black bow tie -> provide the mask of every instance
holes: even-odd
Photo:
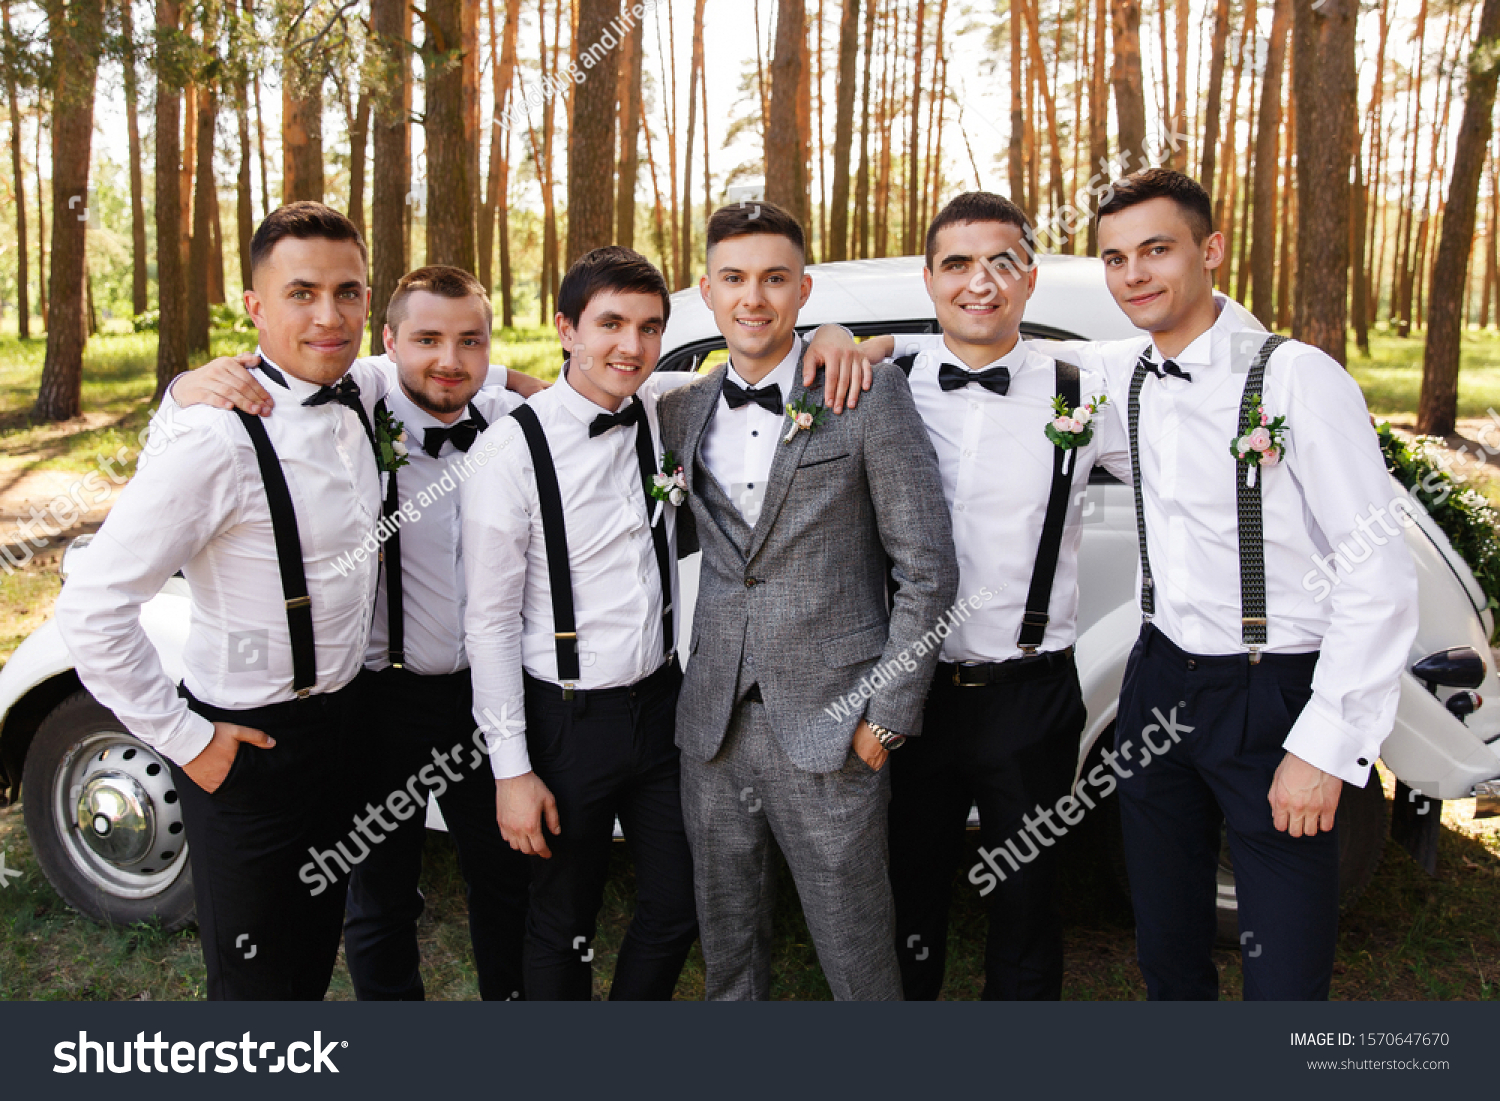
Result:
[[[1146,367],[1160,379],[1168,375],[1179,378],[1186,382],[1192,382],[1192,374],[1181,369],[1172,359],[1167,359],[1159,366],[1150,359],[1149,349],[1143,356]]]
[[[481,430],[472,419],[466,419],[447,426],[430,426],[424,429],[422,445],[424,451],[433,458],[437,458],[445,442],[451,442],[456,449],[463,452],[468,452]]]
[[[1007,394],[1010,382],[1010,373],[1007,367],[1001,366],[975,372],[945,362],[940,365],[938,376],[940,386],[943,391],[951,391],[961,389],[971,383],[976,383],[988,391],[1002,396]]]
[[[364,411],[360,400],[360,388],[354,380],[346,376],[337,383],[324,386],[302,403],[304,406],[315,407],[336,402],[356,411],[363,419]]]
[[[632,397],[629,403],[616,412],[596,415],[589,428],[590,439],[596,437],[617,426],[628,426],[640,422],[642,406],[636,398]]]
[[[723,385],[723,394],[731,410],[739,409],[747,404],[754,403],[768,412],[778,416],[783,412],[782,396],[778,383],[762,388],[743,388],[726,376]]]

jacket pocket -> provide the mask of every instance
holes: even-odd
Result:
[[[825,465],[849,458],[851,454],[850,452],[844,452],[836,455],[824,457],[815,458],[810,461],[803,462],[798,466],[797,470],[805,470]]]
[[[831,668],[839,668],[875,659],[883,653],[888,637],[888,624],[881,622],[861,628],[849,633],[820,641],[818,646],[825,663]]]

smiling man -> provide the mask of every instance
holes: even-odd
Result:
[[[57,621],[84,685],[137,736],[167,758],[183,809],[210,999],[321,999],[336,961],[347,874],[315,895],[298,873],[310,850],[333,850],[351,823],[354,682],[362,661],[375,591],[375,559],[345,563],[375,526],[381,507],[371,428],[372,407],[387,385],[378,371],[350,376],[368,306],[365,245],[349,219],[318,203],[295,203],[271,213],[251,242],[252,283],[244,302],[261,338],[257,382],[283,397],[282,412],[267,421],[201,406],[175,413],[160,451],[153,446],[58,598]],[[140,607],[179,569],[192,592],[182,685],[173,686],[140,622]]]
[[[1391,500],[1391,483],[1358,385],[1333,359],[1312,346],[1266,334],[1239,305],[1213,294],[1213,276],[1226,251],[1203,187],[1181,173],[1156,168],[1119,181],[1098,212],[1099,242],[1109,288],[1125,313],[1149,338],[1082,346],[1079,357],[1107,372],[1132,451],[1140,548],[1140,602],[1145,622],[1126,669],[1115,730],[1118,748],[1171,734],[1172,751],[1123,777],[1120,787],[1126,859],[1136,917],[1139,961],[1151,999],[1215,998],[1215,885],[1222,833],[1226,833],[1235,873],[1246,999],[1326,999],[1332,974],[1339,905],[1338,805],[1344,783],[1364,786],[1394,720],[1400,678],[1417,624],[1416,577],[1404,541],[1388,539],[1320,596],[1301,584],[1308,564],[1342,543],[1354,544],[1372,509]]]
[[[800,224],[772,203],[720,208],[708,222],[707,272],[699,287],[730,350],[730,362],[661,399],[663,439],[681,464],[703,554],[691,649],[677,722],[683,757],[683,808],[692,848],[709,999],[769,998],[771,924],[780,851],[791,869],[824,974],[836,999],[900,999],[887,854],[888,753],[921,730],[922,702],[938,653],[922,641],[949,611],[957,579],[950,524],[933,451],[899,370],[877,367],[869,395],[841,415],[826,415],[800,366],[809,355],[793,327],[811,289]],[[886,603],[890,561],[899,584],[894,603]]]
[[[525,995],[532,1000],[588,1000],[592,993],[593,941],[607,876],[614,821],[618,815],[635,867],[637,906],[619,951],[610,999],[670,999],[697,930],[692,893],[692,860],[683,830],[674,719],[681,675],[675,652],[677,507],[649,495],[662,463],[655,401],[660,388],[692,380],[692,375],[653,377],[671,302],[661,272],[633,250],[611,245],[586,254],[571,267],[559,287],[556,325],[567,362],[558,383],[487,430],[478,446],[498,456],[463,485],[463,545],[469,596],[465,624],[474,685],[474,715],[490,737],[495,813],[505,840],[532,864],[533,881],[524,946]]]

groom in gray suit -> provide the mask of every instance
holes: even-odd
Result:
[[[825,415],[814,391],[801,385],[802,342],[793,327],[810,290],[801,226],[769,202],[720,209],[708,222],[708,272],[700,286],[730,349],[732,361],[660,400],[663,441],[683,467],[703,558],[689,662],[677,712],[684,816],[693,857],[708,999],[764,999],[769,996],[771,923],[779,848],[790,866],[824,973],[836,999],[900,999],[887,851],[888,754],[920,730],[924,699],[939,650],[936,633],[954,601],[958,572],[934,451],[899,369],[877,365],[870,393],[842,416]],[[898,589],[889,601],[887,581],[893,572]]]

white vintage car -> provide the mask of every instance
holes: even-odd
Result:
[[[23,798],[27,829],[39,862],[65,901],[95,920],[122,923],[157,918],[170,930],[190,923],[194,909],[180,813],[165,764],[83,689],[56,628],[50,621],[26,640],[0,673],[0,791]],[[1421,599],[1420,624],[1403,679],[1397,724],[1381,750],[1384,765],[1399,781],[1393,830],[1418,860],[1433,865],[1439,815],[1432,801],[1480,795],[1480,811],[1500,814],[1500,705],[1480,707],[1481,697],[1500,702],[1500,684],[1488,658],[1492,622],[1483,593],[1467,567],[1424,513],[1405,535],[1418,567]],[[1111,732],[1124,667],[1141,622],[1135,599],[1136,540],[1132,494],[1098,469],[1087,487],[1077,659],[1089,720],[1078,750],[1080,772],[1090,770]],[[893,258],[813,266],[813,291],[800,319],[808,327],[838,321],[859,335],[935,331],[936,322],[921,280],[921,258]],[[1101,264],[1085,258],[1046,257],[1022,327],[1029,338],[1116,339],[1136,334],[1106,290]],[[1387,825],[1383,793],[1375,778],[1364,791],[1347,790],[1340,806],[1342,890],[1350,898],[1367,884],[1384,850]],[[675,295],[660,370],[694,370],[724,345],[696,289]],[[178,576],[143,608],[143,622],[169,674],[177,677],[188,624],[188,588]],[[682,563],[682,638],[688,637],[697,589],[697,560]],[[1221,929],[1234,940],[1234,877],[1226,859],[1220,874]],[[443,828],[433,802],[428,825]]]

